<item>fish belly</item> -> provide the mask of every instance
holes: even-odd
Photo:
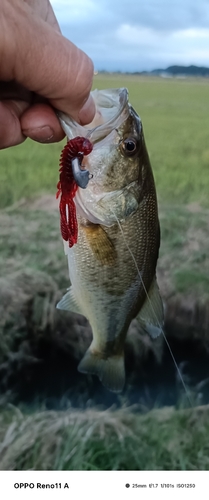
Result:
[[[121,391],[125,381],[124,358],[124,345],[127,332],[132,319],[139,313],[145,299],[144,285],[148,291],[154,277],[157,257],[156,249],[157,245],[157,218],[147,229],[147,224],[142,221],[142,214],[139,209],[136,214],[121,222],[121,229],[117,224],[108,228],[93,225],[86,228],[84,224],[79,223],[78,243],[71,248],[66,247],[71,285],[71,292],[78,307],[77,311],[88,319],[92,328],[93,341],[78,367],[80,372],[96,374],[107,388],[116,392]],[[108,259],[108,253],[104,255],[105,243],[112,257]],[[147,213],[145,207],[141,207],[146,222]],[[102,243],[98,244],[97,234]]]

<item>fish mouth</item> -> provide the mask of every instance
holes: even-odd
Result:
[[[97,148],[100,144],[100,141],[104,139],[111,134],[111,132],[121,126],[124,121],[128,118],[130,110],[130,106],[128,102],[128,90],[125,88],[100,90],[94,90],[91,94],[95,102],[96,110],[96,114],[92,122],[88,126],[83,126],[75,122],[74,120],[64,113],[58,111],[57,114],[62,127],[69,141],[78,136],[88,138]],[[84,189],[88,186],[89,180],[94,176],[80,163],[78,158],[72,159],[72,166],[73,176],[76,183],[80,188]]]
[[[117,89],[95,90],[91,92],[91,94],[95,102],[96,108],[96,114],[92,122],[86,126],[82,126],[74,121],[74,120],[62,112],[58,112],[58,117],[62,127],[67,136],[69,141],[77,136],[88,138],[93,143],[95,147],[99,147],[101,141],[111,134],[112,131],[117,129],[126,120],[129,115],[130,110],[130,106],[128,102],[128,90],[125,88],[121,88]],[[94,176],[80,163],[78,158],[72,159],[72,169],[75,182],[80,188],[84,189],[88,186],[89,180]]]
[[[62,127],[69,140],[77,136],[86,137],[94,143],[105,137],[114,129],[120,127],[122,123],[126,120],[129,115],[129,110],[130,106],[128,102],[128,92],[127,88],[121,88],[117,89],[95,90],[91,92],[91,94],[95,102],[96,108],[96,113],[95,117],[91,123],[85,126],[82,126],[76,122],[62,111],[57,113]]]

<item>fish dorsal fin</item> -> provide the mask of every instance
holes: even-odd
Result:
[[[82,314],[83,314],[77,302],[73,292],[72,287],[70,287],[67,292],[58,303],[56,307],[57,309],[70,311],[75,313]]]
[[[154,278],[149,290],[148,293],[149,298],[147,297],[139,313],[136,318],[141,328],[147,332],[153,339],[157,337],[162,333],[162,329],[164,321],[164,310],[162,301],[157,283],[156,278]]]

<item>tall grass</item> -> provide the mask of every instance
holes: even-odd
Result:
[[[90,409],[84,412],[69,410],[64,412],[48,411],[37,412],[32,415],[23,414],[18,410],[11,420],[4,423],[3,415],[1,421],[0,444],[0,470],[146,470],[209,470],[208,441],[205,437],[209,432],[208,413],[208,407],[200,407],[193,411],[185,410],[176,411],[173,409],[155,410],[145,415],[137,415],[124,408],[118,411]]]
[[[129,90],[130,101],[141,117],[144,128],[146,141],[154,172],[159,199],[163,202],[187,203],[198,200],[202,205],[209,206],[209,148],[208,144],[209,128],[209,87],[207,79],[187,79],[183,80],[173,79],[148,78],[131,75],[96,75],[94,85],[97,89],[126,86]],[[24,197],[29,198],[41,192],[55,193],[58,176],[59,155],[63,144],[43,145],[27,140],[23,145],[6,150],[0,151],[0,207],[5,207]]]

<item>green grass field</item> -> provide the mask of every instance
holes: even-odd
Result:
[[[94,83],[94,87],[99,89],[125,86],[129,89],[130,101],[141,117],[144,128],[146,141],[154,172],[158,195],[160,202],[177,203],[187,203],[196,201],[205,206],[209,206],[209,118],[209,83],[207,79],[171,79],[149,78],[126,75],[96,75]],[[58,178],[59,155],[63,144],[47,145],[41,145],[27,140],[23,145],[6,150],[0,151],[0,207],[4,207],[15,202],[21,198],[27,198],[43,192],[56,192],[56,185]]]

